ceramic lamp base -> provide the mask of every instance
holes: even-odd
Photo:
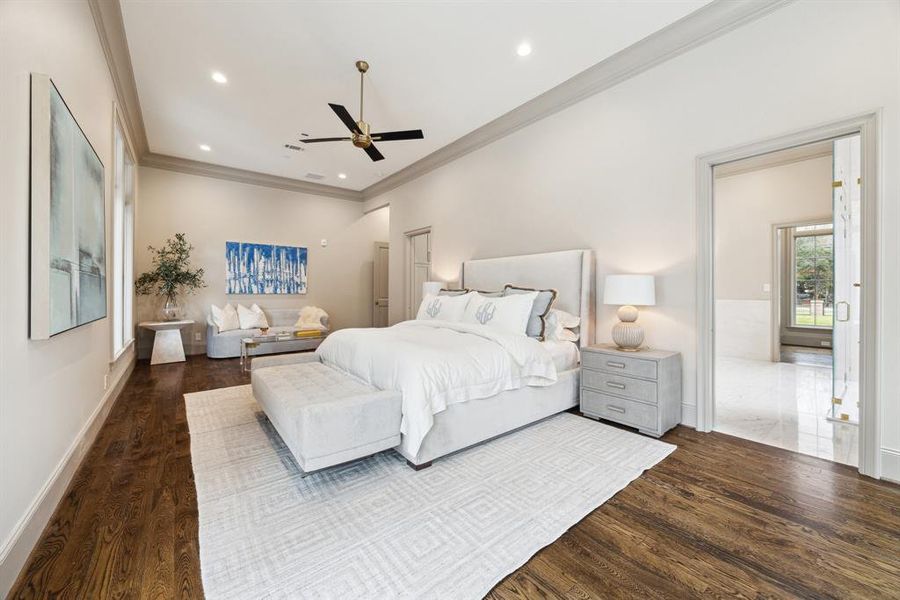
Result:
[[[644,339],[644,332],[642,327],[634,322],[618,322],[612,329],[612,339],[619,349],[626,351],[636,351],[640,349]]]

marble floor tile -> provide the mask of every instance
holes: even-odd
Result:
[[[858,460],[858,426],[830,421],[826,418],[831,409],[832,395],[832,376],[830,367],[812,364],[779,363],[717,356],[715,379],[715,431],[855,466]]]

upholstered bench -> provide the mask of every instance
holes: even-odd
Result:
[[[314,471],[367,456],[396,446],[400,444],[401,396],[399,391],[381,391],[319,361],[314,353],[255,358],[252,364],[251,382],[254,396],[304,472]]]

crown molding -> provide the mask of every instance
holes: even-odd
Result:
[[[148,152],[141,158],[140,165],[144,166],[189,174],[228,180],[249,184],[353,201],[362,202],[363,197],[361,192],[343,188],[247,170],[228,167],[182,158]]]
[[[116,0],[88,0],[89,5],[107,62],[118,100],[119,107],[139,158],[149,151],[149,147],[131,61],[120,3]]]
[[[764,16],[787,4],[793,0],[715,0],[709,4],[609,57],[542,94],[361,191],[366,200],[374,198],[529,125],[622,82],[741,26]]]

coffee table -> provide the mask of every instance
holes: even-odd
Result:
[[[273,334],[250,336],[241,339],[241,344],[240,363],[242,371],[246,372],[250,370],[251,355],[249,354],[249,350],[265,344],[271,343],[282,342],[295,339],[316,340],[320,342],[326,337],[328,332],[316,332],[315,335],[310,335],[307,330],[300,330],[295,330]],[[309,349],[313,349],[318,345],[316,344]]]

